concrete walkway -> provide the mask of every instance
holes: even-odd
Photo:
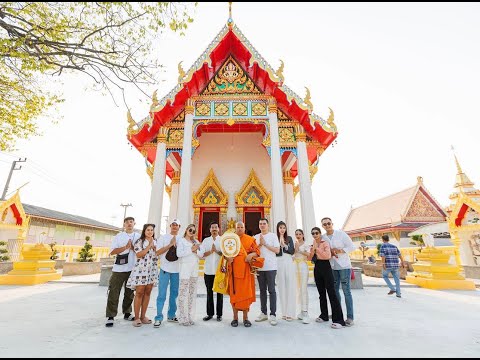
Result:
[[[106,287],[86,282],[70,283],[54,282],[29,287],[11,286],[0,286],[0,304],[2,311],[0,353],[5,357],[288,357],[480,357],[480,291],[434,291],[411,286],[402,288],[402,299],[386,295],[388,289],[380,285],[381,279],[365,279],[364,283],[378,286],[367,286],[362,290],[352,290],[355,310],[355,326],[334,331],[325,323],[302,324],[298,321],[288,322],[280,320],[276,328],[266,322],[256,323],[252,320],[259,314],[259,298],[252,306],[250,317],[254,325],[248,329],[241,325],[237,328],[231,328],[232,311],[227,297],[224,301],[224,320],[204,322],[200,319],[205,315],[205,287],[200,280],[196,311],[196,324],[191,327],[182,327],[176,324],[164,322],[158,330],[149,324],[136,329],[119,315],[113,328],[105,328]],[[309,286],[310,314],[315,317],[319,314],[318,295],[314,287]],[[146,316],[153,318],[156,311],[156,287]]]

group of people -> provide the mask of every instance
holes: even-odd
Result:
[[[276,226],[276,233],[270,232],[268,219],[262,217],[259,221],[260,233],[252,237],[246,234],[244,222],[236,222],[235,229],[241,244],[239,253],[234,257],[227,257],[224,271],[228,277],[228,293],[233,311],[232,327],[239,326],[239,311],[243,314],[243,326],[248,327],[253,326],[248,317],[251,304],[255,301],[255,277],[257,277],[260,293],[261,312],[254,322],[268,321],[272,325],[277,325],[277,287],[282,320],[290,321],[297,319],[309,324],[307,283],[309,276],[308,262],[314,262],[314,277],[320,300],[320,313],[315,322],[330,322],[326,295],[330,301],[332,328],[336,329],[354,325],[353,298],[350,290],[351,264],[348,254],[356,248],[349,236],[341,230],[334,230],[332,220],[327,217],[320,220],[325,233],[318,226],[311,229],[313,244],[306,243],[303,230],[296,229],[294,239],[288,233],[286,223],[281,220]],[[204,259],[204,279],[207,291],[206,316],[202,319],[207,322],[216,316],[216,321],[222,321],[223,311],[223,294],[216,293],[216,307],[214,301],[214,282],[222,256],[219,223],[214,221],[210,225],[211,236],[200,242],[195,238],[196,226],[190,223],[181,235],[181,225],[178,219],[171,220],[169,233],[155,239],[155,224],[145,224],[140,235],[134,232],[135,219],[127,216],[124,221],[124,230],[115,237],[111,245],[111,255],[116,255],[109,284],[106,312],[107,319],[106,326],[112,328],[118,309],[120,290],[124,287],[122,310],[125,319],[132,321],[135,327],[153,323],[154,328],[159,327],[164,319],[163,310],[169,288],[167,321],[189,326],[195,324],[195,309],[200,259]],[[156,315],[153,321],[146,316],[152,289],[158,283]],[[341,305],[340,285],[344,296],[347,314],[345,319]],[[300,309],[297,315],[297,301]],[[270,305],[267,311],[267,299]]]

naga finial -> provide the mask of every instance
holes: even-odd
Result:
[[[284,67],[284,63],[280,58],[280,63],[281,63],[275,74],[279,78],[279,82],[282,83],[283,83],[284,79],[283,72]]]
[[[307,106],[310,111],[314,110],[313,109],[313,104],[311,102],[311,98],[310,91],[308,87],[305,87],[306,91],[306,94],[304,100],[303,100],[304,102]]]
[[[180,61],[178,65],[178,70],[179,74],[178,79],[178,83],[180,84],[182,83],[182,79],[184,78],[186,74],[184,70],[181,65],[183,61]]]
[[[330,112],[329,116],[327,120],[327,124],[335,131],[336,131],[336,124],[334,122],[334,114],[333,110],[329,107]]]

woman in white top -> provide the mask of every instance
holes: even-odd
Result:
[[[278,267],[277,276],[277,280],[278,290],[282,315],[282,319],[289,321],[292,321],[296,315],[296,287],[295,280],[296,274],[295,265],[293,260],[293,256],[295,252],[295,247],[293,239],[287,234],[287,228],[285,222],[281,221],[277,223],[277,235],[280,245],[280,250],[278,254],[276,254]]]
[[[305,324],[309,324],[308,305],[308,293],[307,289],[309,274],[308,261],[308,257],[310,253],[311,245],[306,244],[304,237],[304,233],[302,229],[297,229],[295,232],[295,252],[294,259],[296,264],[297,274],[297,286],[298,302],[300,305],[300,313],[297,318]]]
[[[180,284],[179,284],[178,307],[179,312],[178,317],[179,324],[186,326],[192,325],[194,324],[195,304],[199,266],[199,258],[203,255],[199,250],[200,244],[194,237],[196,230],[194,223],[187,226],[183,239],[182,237],[177,243],[177,255],[179,259],[179,265],[180,269],[179,274]]]
[[[158,272],[157,262],[158,258],[156,254],[156,241],[154,238],[154,224],[144,224],[141,237],[133,243],[134,251],[136,255],[136,262],[127,282],[125,286],[135,291],[134,306],[135,319],[132,326],[138,327],[144,324],[149,324],[152,322],[146,315],[151,293],[153,286],[157,284]]]

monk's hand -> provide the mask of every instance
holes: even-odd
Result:
[[[234,259],[233,257],[227,257],[226,260],[227,258],[227,263],[230,264],[232,264]]]
[[[256,255],[256,253],[250,253],[250,255],[249,253],[245,259],[245,262],[250,263],[251,263],[253,259]]]

